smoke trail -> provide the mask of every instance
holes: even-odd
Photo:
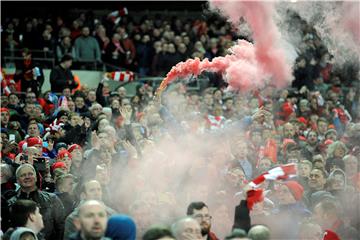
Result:
[[[273,11],[273,7],[270,3],[254,2],[230,1],[210,1],[213,10],[217,9],[231,21],[235,26],[239,24],[240,16],[243,16],[250,26],[253,32],[254,44],[249,43],[245,41],[238,41],[238,44],[230,49],[230,54],[223,57],[214,58],[212,63],[205,59],[204,61],[190,59],[185,62],[182,62],[173,67],[160,86],[159,91],[161,92],[169,83],[177,78],[185,77],[191,74],[197,75],[204,71],[216,71],[224,74],[226,80],[229,84],[230,89],[245,92],[264,86],[266,83],[266,79],[273,78],[272,84],[278,87],[285,87],[291,80],[291,67],[286,61],[284,52],[276,46],[280,39],[280,35],[272,18]]]
[[[274,22],[273,17],[274,11],[273,4],[264,2],[240,1],[231,1],[213,0],[209,2],[212,8],[219,9],[222,14],[229,17],[229,20],[236,25],[239,23],[239,16],[243,16],[250,26],[253,32],[253,36],[255,43],[255,47],[256,59],[263,68],[265,72],[271,74],[274,78],[276,87],[285,87],[291,78],[290,66],[285,62],[285,54],[277,45],[280,39],[280,34]]]

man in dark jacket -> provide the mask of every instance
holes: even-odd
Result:
[[[40,209],[40,212],[43,217],[44,223],[44,228],[41,232],[45,237],[45,239],[51,239],[58,240],[62,239],[63,235],[64,227],[64,209],[63,205],[57,196],[54,194],[38,190],[36,184],[37,180],[36,176],[36,172],[34,168],[31,164],[22,164],[16,171],[16,175],[17,181],[20,187],[15,196],[8,200],[8,206],[11,207],[17,200],[22,199],[32,200],[37,203]]]
[[[74,77],[70,69],[71,68],[73,59],[71,55],[64,55],[61,60],[60,64],[53,69],[52,70],[50,74],[51,91],[55,93],[61,93],[63,89],[63,88],[67,87],[71,89],[71,90],[77,87],[79,85],[74,81]]]
[[[41,92],[41,89],[44,82],[44,75],[42,69],[39,64],[34,62],[32,59],[32,54],[30,50],[28,49],[24,49],[22,53],[23,59],[19,62],[16,63],[16,71],[14,77],[15,82],[21,81],[21,91],[26,93],[29,89],[36,94],[37,97]]]

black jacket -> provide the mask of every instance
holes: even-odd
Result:
[[[15,196],[8,200],[8,206],[11,207],[17,200],[22,199],[27,199],[35,201],[39,205],[41,216],[42,214],[44,224],[44,228],[41,232],[45,237],[45,239],[57,240],[61,240],[63,237],[64,225],[65,217],[64,213],[65,213],[63,204],[60,200],[55,194],[42,191],[36,190],[28,194],[23,192],[19,190]]]
[[[51,71],[50,75],[51,91],[55,93],[61,93],[64,87],[69,87],[71,90],[77,87],[78,84],[74,81],[74,77],[70,69],[65,69],[58,65]]]

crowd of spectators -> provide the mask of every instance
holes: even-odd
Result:
[[[3,24],[4,31],[2,35],[3,49],[15,51],[24,48],[46,52],[46,57],[54,58],[58,64],[64,54],[71,54],[78,66],[89,69],[96,63],[107,63],[107,70],[123,68],[139,72],[140,76],[162,76],[169,71],[173,65],[190,57],[209,58],[210,60],[214,57],[226,54],[224,50],[230,46],[235,35],[231,31],[230,24],[219,18],[211,17],[208,22],[197,18],[185,19],[178,17],[167,17],[159,15],[152,17],[143,16],[140,20],[135,20],[131,16],[125,15],[121,17],[119,21],[115,21],[113,15],[95,17],[93,14],[82,13],[77,19],[67,19],[58,16],[55,20],[39,18],[8,18]]]
[[[230,25],[219,19],[207,23],[201,20],[145,18],[137,25],[126,15],[117,24],[107,17],[100,21],[89,21],[87,14],[82,14],[68,27],[60,16],[54,24],[43,19],[27,19],[23,33],[18,18],[7,22],[1,43],[28,48],[21,52],[23,58],[17,66],[14,81],[20,81],[25,98],[15,93],[1,94],[1,229],[5,239],[89,239],[271,239],[323,239],[324,234],[342,239],[359,239],[360,219],[360,121],[359,75],[346,75],[334,68],[336,63],[312,27],[300,18],[293,17],[304,35],[295,65],[293,86],[286,89],[277,89],[270,85],[247,94],[233,93],[226,91],[221,77],[201,92],[189,92],[184,83],[178,83],[161,97],[154,98],[155,89],[146,84],[139,84],[135,96],[129,96],[123,86],[111,92],[106,74],[96,89],[79,88],[70,69],[74,61],[89,60],[108,63],[136,71],[141,75],[163,76],[175,63],[192,57],[211,58],[226,54],[226,50],[239,36],[232,34]],[[294,178],[267,182],[261,186],[267,195],[250,210],[247,203],[252,189],[248,183],[257,176],[277,166],[290,163],[297,164],[298,173]],[[44,79],[41,66],[33,62],[30,49],[52,50],[59,64],[50,73],[51,91],[40,92]],[[155,179],[167,179],[159,183]],[[165,226],[151,227],[159,223]],[[184,203],[187,208],[179,209]]]

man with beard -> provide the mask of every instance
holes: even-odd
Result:
[[[210,231],[211,225],[211,215],[209,214],[209,210],[207,205],[203,202],[192,202],[188,207],[187,211],[187,215],[193,217],[200,225],[201,229],[201,233],[204,240],[218,240],[218,239],[214,233]]]

